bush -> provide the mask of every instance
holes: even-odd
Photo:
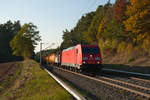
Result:
[[[116,49],[118,45],[118,41],[117,40],[113,40],[112,43],[112,48],[115,49]]]
[[[129,63],[135,60],[135,58],[128,58],[128,61],[127,62]]]
[[[134,48],[133,48],[132,44],[128,44],[127,47],[127,54],[130,55],[133,53],[134,52],[132,52]]]
[[[146,52],[150,57],[150,36],[145,39],[143,41],[142,47],[145,53]]]
[[[134,47],[130,45],[127,49],[128,51],[128,59],[129,57],[128,62],[129,62],[133,61],[139,57],[144,55],[143,48],[142,50],[141,46],[136,46]],[[130,48],[130,46],[131,46],[131,47]]]
[[[120,53],[126,51],[127,49],[126,50],[127,44],[125,42],[121,42],[118,46],[117,51],[117,53]]]
[[[111,49],[112,48],[112,44],[110,40],[106,40],[104,44],[104,49]]]

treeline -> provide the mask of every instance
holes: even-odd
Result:
[[[37,27],[31,23],[26,23],[22,26],[21,27],[20,21],[14,21],[16,22],[8,21],[6,23],[2,24],[0,24],[0,62],[6,62],[11,61],[22,60],[24,58],[31,58],[34,54],[35,44],[36,46],[37,42],[35,42],[40,40],[39,32],[37,31]]]
[[[10,46],[9,44],[10,42],[13,38],[18,32],[21,28],[21,26],[20,21],[15,21],[14,23],[10,21],[5,22],[7,23],[1,24],[0,25],[0,62],[9,61],[11,61],[13,58],[13,60],[18,59],[22,59],[19,57],[17,58],[16,56],[12,55],[13,51],[12,51]]]
[[[135,58],[139,56],[149,55],[150,56],[150,8],[150,1],[148,0],[116,0],[115,4],[111,4],[108,0],[108,3],[104,5],[100,5],[95,12],[92,12],[88,13],[81,18],[78,22],[76,26],[72,29],[70,31],[66,29],[63,33],[63,41],[60,47],[61,50],[77,44],[88,44],[99,45],[103,54],[105,55],[105,51],[112,51],[116,54],[120,53],[124,53],[130,57]]]

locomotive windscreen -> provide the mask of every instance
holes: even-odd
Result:
[[[85,54],[99,54],[99,48],[97,47],[82,47],[82,53]]]

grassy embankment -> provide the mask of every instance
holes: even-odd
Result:
[[[72,98],[70,94],[66,91],[53,79],[43,70],[40,68],[39,63],[38,65],[35,61],[27,60],[21,63],[20,62],[21,67],[20,74],[17,74],[20,72],[16,72],[16,77],[16,79],[11,87],[6,90],[5,91],[0,97],[3,100],[72,100]]]

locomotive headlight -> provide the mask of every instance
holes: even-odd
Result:
[[[97,63],[100,64],[99,60]]]
[[[84,60],[83,64],[87,63],[85,62]]]
[[[100,60],[100,57],[95,57],[95,60]]]
[[[83,57],[82,60],[88,60],[88,58],[87,57]]]

